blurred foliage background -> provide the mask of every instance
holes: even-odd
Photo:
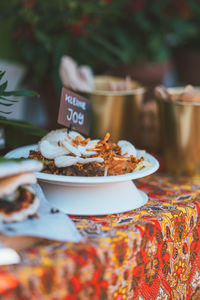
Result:
[[[45,76],[50,76],[59,91],[60,85],[58,74],[58,68],[61,56],[66,54],[73,57],[79,64],[88,64],[98,73],[106,71],[110,67],[122,64],[146,62],[156,62],[168,60],[171,54],[171,45],[190,43],[194,40],[199,41],[199,28],[200,6],[198,0],[127,0],[99,0],[95,1],[87,0],[11,0],[7,1],[1,1],[0,6],[1,34],[6,48],[1,46],[0,55],[8,57],[12,57],[25,64],[28,69],[29,79],[36,84]]]
[[[26,69],[25,83],[32,89],[37,91],[44,102],[48,117],[47,128],[55,128],[61,88],[61,81],[58,73],[61,56],[66,55],[71,56],[77,63],[91,66],[95,74],[111,73],[123,76],[127,73],[148,87],[148,80],[142,77],[148,73],[144,68],[137,77],[138,68],[147,64],[149,68],[151,85],[162,82],[164,74],[153,82],[154,67],[162,66],[162,72],[169,71],[162,63],[170,63],[177,71],[179,82],[199,84],[200,56],[200,9],[199,0],[91,0],[10,0],[0,2],[0,37],[1,41],[0,52],[0,59],[6,59],[21,63]],[[187,49],[195,51],[195,59],[190,58]],[[189,70],[190,66],[192,70],[190,74]],[[186,52],[186,57],[182,56]]]

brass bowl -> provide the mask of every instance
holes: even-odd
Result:
[[[91,138],[98,138],[102,139],[108,131],[110,132],[112,141],[116,142],[121,139],[125,139],[131,141],[136,147],[139,142],[139,121],[140,107],[142,103],[145,91],[145,88],[139,85],[137,82],[133,81],[131,83],[131,89],[122,91],[109,91],[109,81],[120,81],[125,79],[121,78],[109,76],[95,76],[95,89],[93,92],[85,94],[85,96],[92,100],[93,109],[91,131]]]
[[[175,176],[195,177],[200,178],[200,103],[196,102],[187,102],[180,100],[174,102],[167,99],[157,98],[159,115],[161,139],[161,143],[163,154],[165,168],[168,173]],[[179,93],[183,92],[183,88],[177,87],[179,88],[173,88],[167,89],[171,93]],[[200,92],[200,88],[196,88],[196,92]]]

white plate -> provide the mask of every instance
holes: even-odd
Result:
[[[152,165],[152,167],[147,167],[139,171],[135,171],[135,172],[123,175],[109,176],[92,177],[70,176],[56,175],[39,172],[36,173],[38,179],[42,180],[43,181],[54,182],[62,184],[63,183],[76,183],[74,184],[82,183],[86,183],[90,184],[95,183],[102,183],[119,182],[137,179],[144,177],[153,173],[159,168],[159,164],[157,160],[151,155],[147,153],[146,152],[146,157],[148,160]],[[5,157],[11,158],[15,158],[28,157],[30,149],[31,150],[38,150],[36,145],[29,145],[27,146],[21,147],[11,151],[5,155],[7,156]]]
[[[140,178],[154,173],[159,167],[158,161],[150,154],[146,153],[146,157],[153,167],[147,167],[139,171],[123,175],[110,176],[104,177],[88,177],[68,176],[48,174],[40,172],[36,172],[36,175],[43,190],[48,200],[56,207],[69,214],[82,215],[100,215],[123,212],[137,208],[145,204],[148,197],[144,193],[139,191],[133,183],[132,180]],[[29,145],[10,151],[5,157],[12,158],[28,157],[30,150],[37,150],[37,145]]]

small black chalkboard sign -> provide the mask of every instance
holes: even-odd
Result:
[[[61,96],[59,112],[58,117],[58,123],[65,126],[69,128],[77,131],[83,134],[88,136],[90,131],[91,115],[92,109],[92,105],[91,101],[84,97],[65,88],[62,88],[62,92]]]

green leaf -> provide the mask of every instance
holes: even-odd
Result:
[[[0,111],[0,113],[7,114],[11,114],[11,112]]]
[[[51,44],[48,34],[47,36],[44,32],[37,30],[36,29],[35,34],[36,38],[41,42],[47,51],[50,51],[51,49]]]
[[[2,94],[4,96],[15,96],[19,97],[19,96],[34,97],[39,97],[39,94],[37,92],[33,91],[4,91]],[[1,92],[0,94],[1,95]]]
[[[0,81],[4,75],[5,75],[6,71],[0,71]]]
[[[15,103],[19,102],[19,100],[8,99],[4,97],[0,96],[0,99],[3,100],[10,102]]]
[[[4,83],[0,85],[0,93],[6,89],[8,82],[6,80]]]
[[[92,38],[94,42],[95,42],[102,46],[113,55],[115,56],[119,59],[120,59],[124,62],[125,60],[124,53],[111,44],[108,40],[104,39],[99,36],[93,36]]]
[[[11,158],[1,157],[0,155],[0,163],[11,162],[18,162],[25,161],[28,159],[24,158]]]
[[[5,125],[12,126],[16,128],[20,129],[32,135],[34,135],[40,137],[45,136],[43,135],[47,134],[47,131],[40,128],[36,126],[26,122],[22,121],[7,119],[3,119],[5,118],[0,117],[0,124]]]
[[[14,103],[10,103],[0,102],[0,105],[7,106],[12,106],[13,104]]]

